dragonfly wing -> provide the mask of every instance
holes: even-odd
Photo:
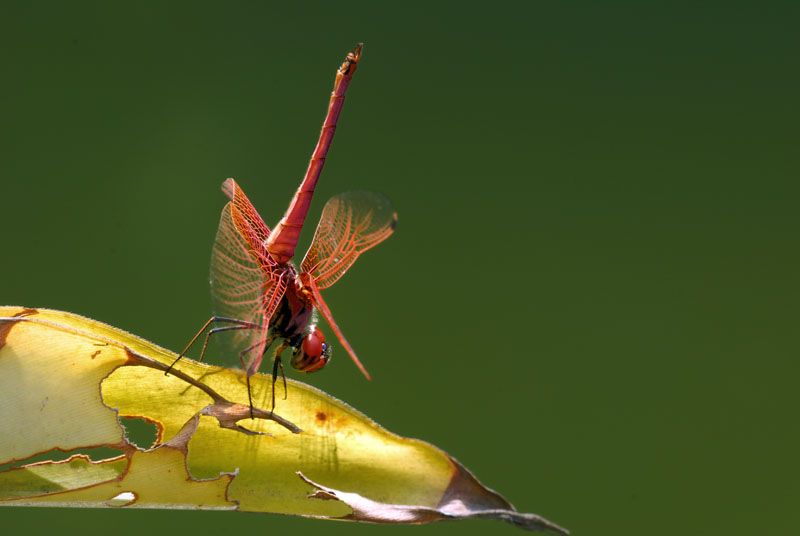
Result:
[[[233,178],[228,178],[223,184],[221,188],[224,193],[230,198],[232,203],[236,207],[244,221],[255,236],[261,243],[265,243],[271,232],[244,193]]]
[[[232,183],[232,200],[223,209],[212,252],[210,282],[215,316],[245,321],[254,324],[250,328],[225,331],[214,335],[224,364],[239,366],[243,360],[248,371],[257,369],[266,346],[269,321],[286,289],[284,273],[266,251],[261,236],[267,236],[269,232],[261,219],[233,181],[229,179],[225,184]]]
[[[315,306],[332,328],[342,344],[356,365],[368,380],[371,380],[371,377],[351,346],[339,328],[313,280],[310,284]]]
[[[397,215],[390,201],[382,194],[366,191],[352,191],[335,196],[326,203],[312,243],[301,265],[302,271],[311,274],[318,289],[325,289],[334,284],[350,267],[360,254],[388,238],[394,231],[397,221]]]

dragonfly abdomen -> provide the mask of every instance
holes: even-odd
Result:
[[[302,226],[305,220],[317,182],[323,168],[328,150],[332,141],[347,89],[358,64],[363,44],[359,44],[347,57],[337,73],[326,116],[321,133],[304,178],[293,199],[285,215],[273,230],[265,244],[267,250],[275,261],[280,264],[286,263],[293,257]]]

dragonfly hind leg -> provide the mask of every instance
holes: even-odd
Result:
[[[250,378],[255,373],[259,366],[266,351],[271,345],[275,338],[275,334],[270,334],[266,339],[262,339],[253,344],[239,353],[240,364],[245,371],[250,409],[251,419],[254,418]],[[245,359],[245,355],[261,345],[264,344],[261,355],[252,360],[249,366],[246,365]],[[274,400],[274,380],[273,383],[273,411],[275,403]]]
[[[227,323],[235,325],[212,328],[209,330],[205,338],[202,350],[199,359],[202,363],[209,342],[210,336],[215,333],[234,330],[241,330],[260,329],[261,325],[250,322],[236,319],[215,316],[209,319],[192,339],[187,346],[172,363],[165,372],[167,376],[171,370],[186,353],[208,327],[213,323]]]
[[[276,338],[275,334],[270,334],[265,340],[257,342],[240,352],[239,356],[242,367],[246,372],[246,377],[248,393],[248,397],[251,411],[251,418],[253,418],[253,408],[250,381],[250,377],[254,374],[260,364],[262,359],[260,358],[253,361],[249,367],[245,364],[245,355],[262,344],[264,344],[264,349],[261,357],[264,355]],[[272,387],[272,405],[270,414],[273,414],[275,406],[275,386],[277,379],[278,369],[280,371],[284,386],[284,401],[288,396],[288,390],[286,382],[285,374],[280,355],[290,345],[284,339],[279,346],[275,349],[273,356]],[[244,329],[244,326],[230,326],[223,328],[215,328],[220,330],[229,329]]]

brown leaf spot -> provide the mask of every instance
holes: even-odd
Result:
[[[92,360],[93,359],[98,356],[101,352],[101,350],[97,350],[90,356]],[[102,346],[103,347],[107,347],[108,345],[108,343],[94,343],[93,346],[98,346],[98,347]]]

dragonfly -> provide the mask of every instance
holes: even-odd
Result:
[[[397,215],[390,201],[377,192],[353,191],[335,196],[326,203],[311,244],[298,269],[292,261],[301,231],[334,134],[347,89],[361,57],[361,43],[348,56],[337,72],[327,114],[306,173],[285,214],[273,230],[269,229],[238,184],[231,177],[223,183],[222,190],[230,199],[223,209],[212,252],[210,281],[214,313],[170,367],[174,366],[209,327],[200,356],[202,362],[211,335],[229,332],[227,336],[217,337],[223,356],[236,356],[245,371],[251,412],[253,407],[249,378],[258,370],[267,351],[277,339],[282,340],[273,352],[272,387],[272,411],[275,406],[275,383],[279,369],[284,379],[284,399],[286,395],[286,384],[281,357],[284,350],[292,348],[291,367],[306,374],[320,369],[330,361],[331,349],[317,323],[317,311],[326,320],[356,365],[367,379],[371,377],[338,326],[320,292],[337,282],[352,265],[360,254],[388,238],[396,229]]]

